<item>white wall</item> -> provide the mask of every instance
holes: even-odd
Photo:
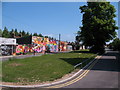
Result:
[[[16,39],[10,38],[4,38],[0,37],[0,45],[16,45]]]

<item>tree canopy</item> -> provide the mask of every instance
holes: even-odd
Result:
[[[21,31],[21,30],[14,29],[8,30],[7,27],[4,27],[3,31],[1,28],[0,31],[0,36],[7,38],[13,38],[18,37],[22,37],[31,35],[32,36],[37,36],[42,37],[44,36],[40,33],[33,33],[33,34],[29,32],[27,32],[24,30]],[[45,35],[44,37],[46,37]],[[47,37],[48,37],[48,36],[47,35]],[[52,37],[51,36],[51,38],[52,38]]]
[[[109,47],[114,50],[119,50],[120,52],[120,39],[119,38],[115,38],[112,43],[109,44]]]
[[[5,27],[2,33],[2,37],[8,38],[9,36],[10,38],[10,34],[7,28]]]
[[[87,5],[82,6],[79,8],[83,14],[82,26],[80,27],[80,31],[78,33],[77,40],[81,40],[82,41],[84,45],[93,47],[90,49],[92,52],[99,53],[97,52],[102,53],[104,52],[104,45],[105,45],[107,41],[112,40],[115,36],[116,38],[116,34],[115,30],[119,28],[116,25],[116,23],[114,19],[116,17],[115,13],[116,11],[113,5],[110,4],[110,2],[87,2]]]
[[[0,38],[2,35],[2,30],[0,28]]]

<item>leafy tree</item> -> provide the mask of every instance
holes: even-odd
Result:
[[[40,37],[43,37],[42,34],[37,35]]]
[[[104,51],[104,46],[106,43],[106,41],[112,40],[116,35],[116,34],[115,30],[119,28],[116,25],[116,21],[115,23],[114,17],[116,17],[115,13],[116,11],[113,5],[110,4],[110,2],[87,2],[87,5],[82,6],[79,8],[83,14],[83,18],[82,22],[83,26],[80,27],[81,31],[80,30],[79,36],[82,41],[84,45],[93,47],[89,50],[92,52],[97,53],[103,53]]]
[[[13,28],[9,33],[10,33],[10,38],[14,38],[15,34],[15,32]]]
[[[2,34],[2,37],[9,38],[10,36],[10,35],[8,30],[5,26]]]
[[[2,37],[2,30],[0,28],[0,37]]]
[[[18,36],[19,34],[16,28],[15,30],[15,36]]]
[[[115,50],[119,50],[120,52],[120,39],[119,38],[115,38],[112,43],[109,44],[109,47],[111,47],[111,49]]]
[[[36,33],[34,33],[33,36],[38,36],[38,34]]]
[[[43,36],[46,38],[48,38],[48,36]],[[53,38],[52,37],[52,39],[53,39]]]
[[[31,34],[28,32],[27,31],[26,36],[29,36]]]
[[[18,36],[21,37],[22,37],[22,31],[20,29]]]
[[[22,31],[21,34],[22,32],[22,37],[26,36],[26,33],[23,29]]]

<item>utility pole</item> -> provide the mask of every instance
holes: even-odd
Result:
[[[58,50],[60,53],[60,44],[61,34],[59,34],[59,43]]]

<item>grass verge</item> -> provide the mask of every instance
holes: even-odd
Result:
[[[62,76],[71,72],[74,70],[74,65],[75,65],[93,56],[93,58],[95,54],[89,53],[85,50],[86,51],[73,51],[69,53],[63,53],[53,54],[49,54],[41,56],[27,58],[21,59],[14,59],[7,61],[3,62],[2,65],[2,81],[5,82],[12,82],[26,84],[30,82],[39,82],[52,81],[56,79],[61,78]]]

